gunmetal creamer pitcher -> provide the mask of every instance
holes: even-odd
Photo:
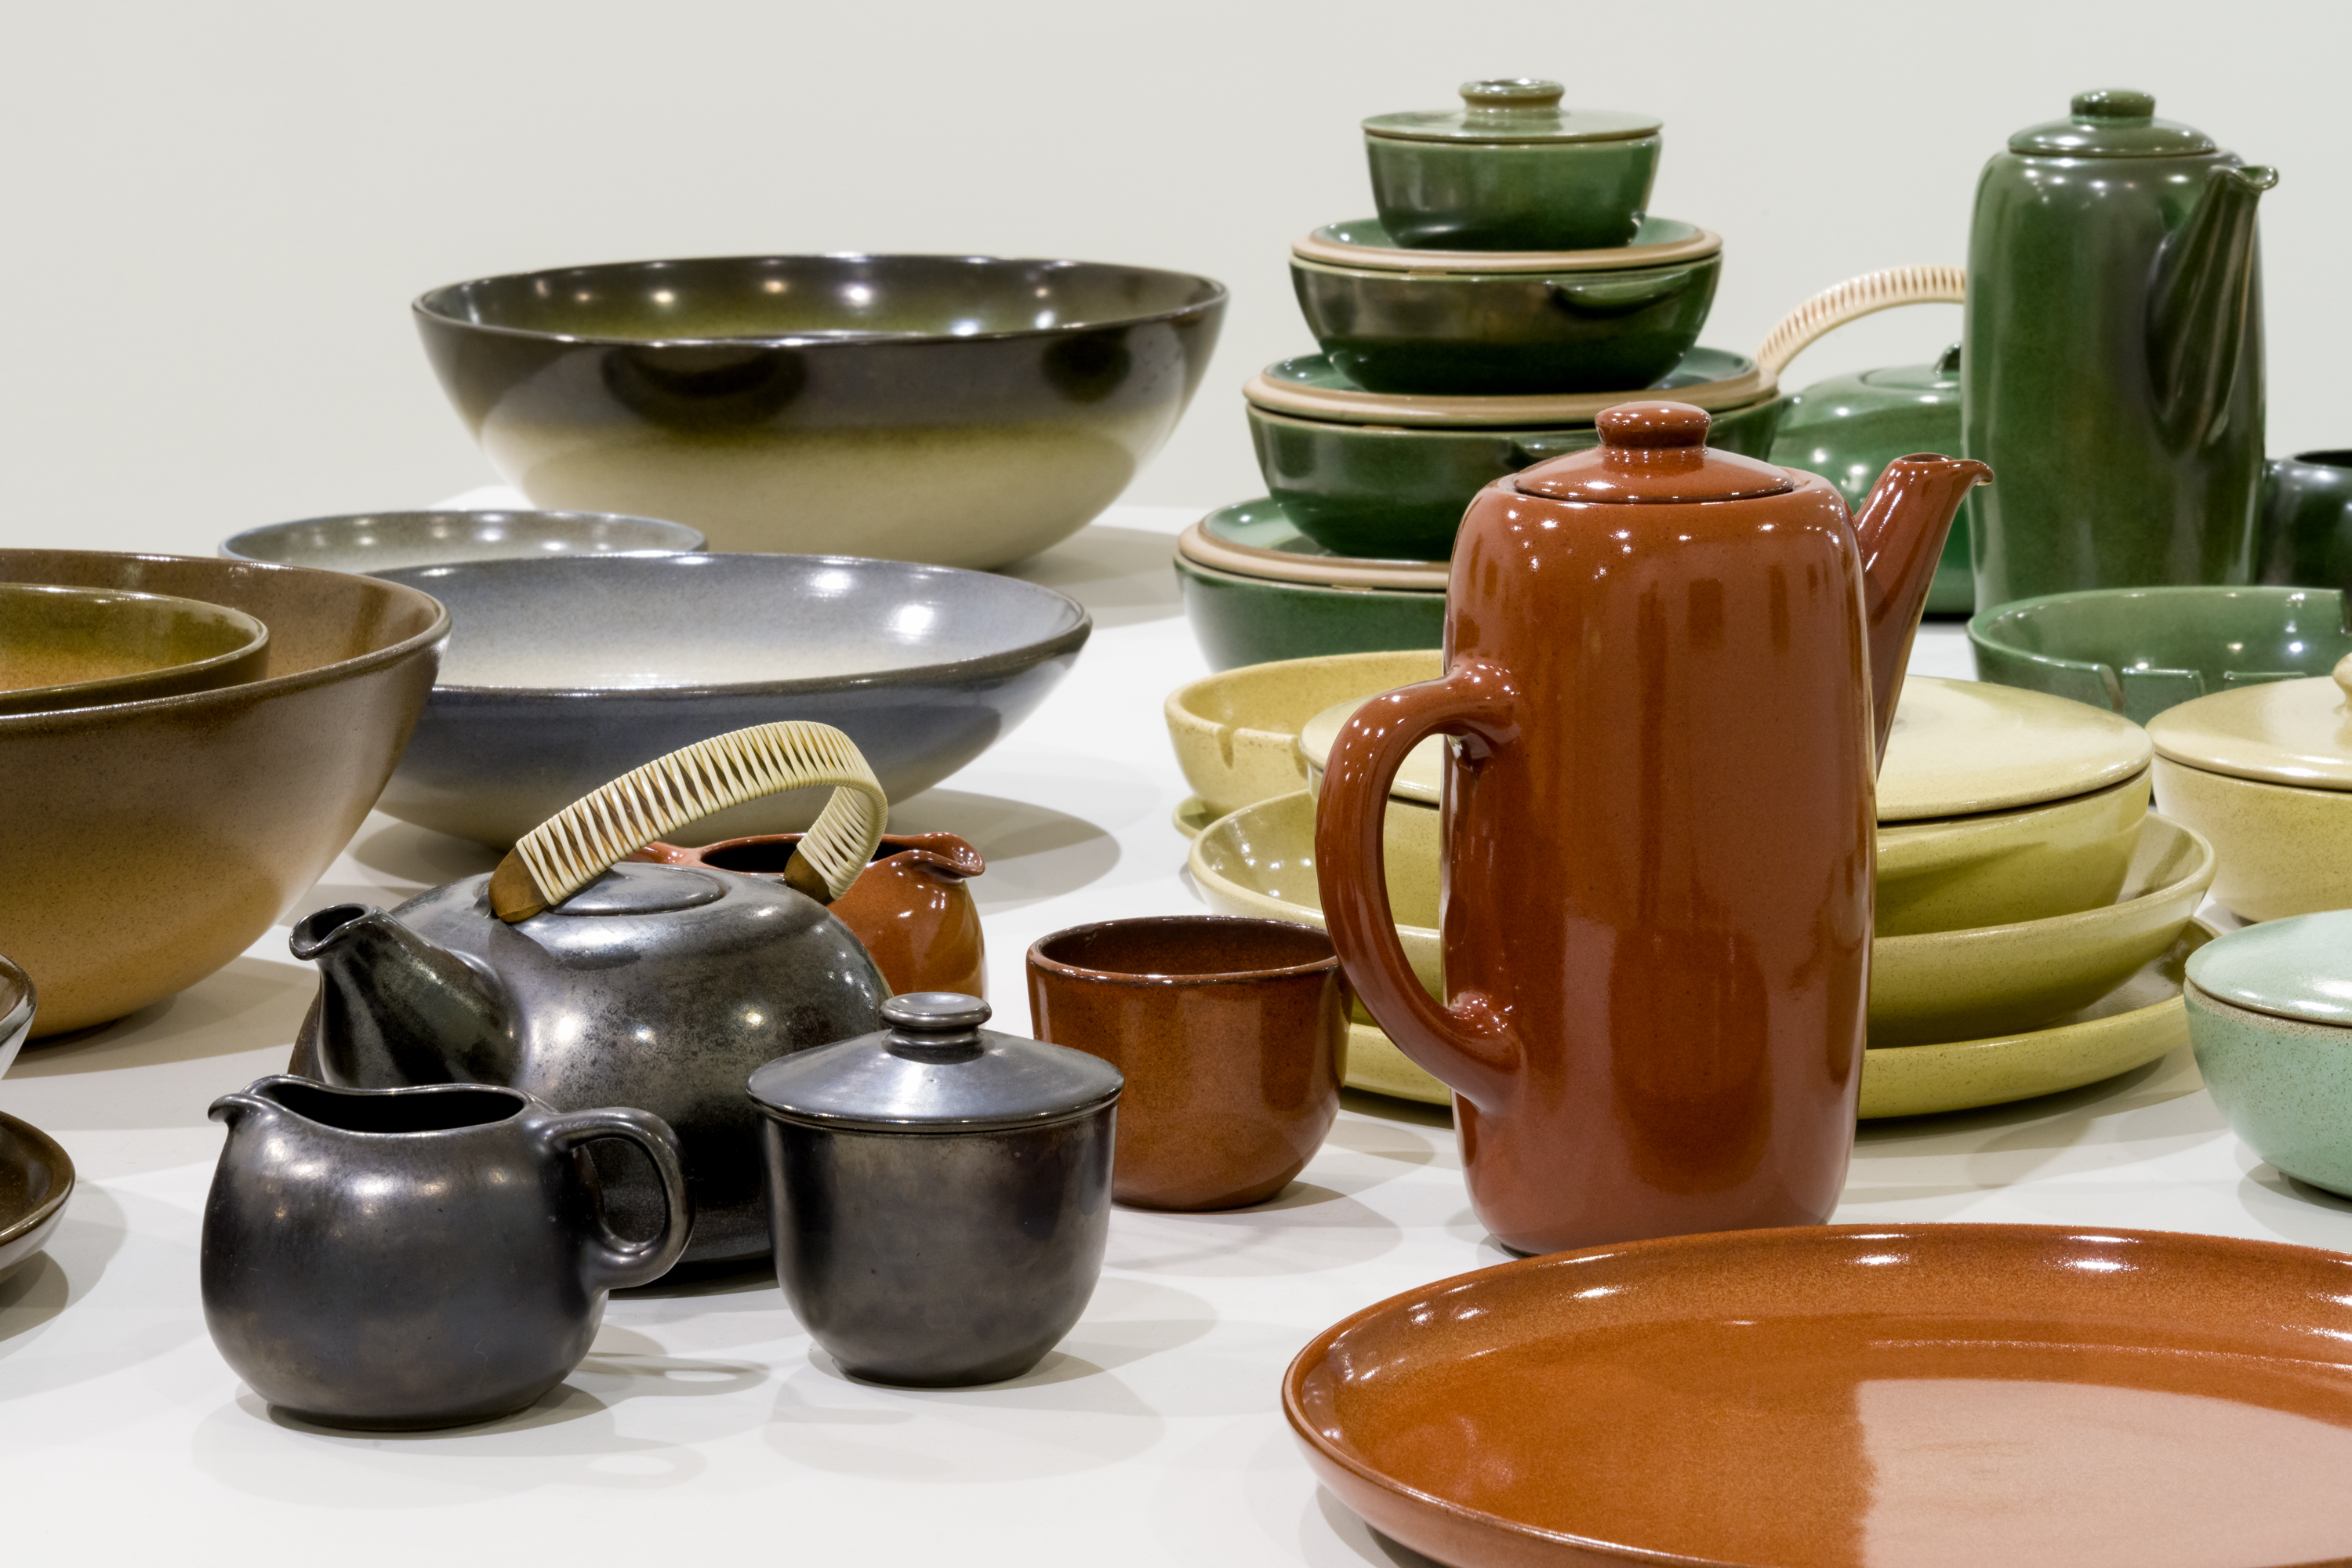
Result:
[[[2255,207],[2278,177],[2273,168],[2246,165],[2194,128],[2154,118],[2155,100],[2144,92],[2111,89],[2077,95],[2068,119],[2022,130],[1986,165],[1977,194],[1969,246],[1963,362],[1963,450],[2000,472],[2003,483],[1971,501],[1979,608],[2040,595],[2095,587],[2250,581],[2264,452],[2263,353]]]
[[[1465,1173],[1477,1218],[1507,1247],[1537,1253],[1669,1234],[1821,1223],[1836,1205],[1850,1152],[1863,1053],[1874,891],[1874,778],[1909,649],[1951,518],[1985,466],[1932,455],[1890,463],[1855,522],[1827,479],[1703,446],[1709,416],[1688,405],[1622,404],[1599,415],[1600,447],[1495,481],[1471,502],[1451,563],[1442,679],[1372,698],[1342,730],[1329,755],[1318,807],[1316,858],[1325,917],[1350,981],[1402,1052],[1453,1088]],[[1392,775],[1412,745],[1434,731],[1456,737],[1444,772],[1441,915],[1444,1003],[1422,989],[1397,940],[1383,876],[1381,821]]]

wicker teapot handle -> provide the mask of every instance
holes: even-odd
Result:
[[[1942,265],[1895,268],[1862,275],[1817,294],[1782,318],[1768,334],[1754,356],[1759,367],[1775,377],[1804,348],[1837,327],[1882,310],[1919,303],[1965,303],[1966,272],[1962,267]]]
[[[492,909],[501,921],[517,922],[564,901],[630,853],[681,826],[717,811],[769,795],[829,784],[835,792],[782,872],[787,884],[824,903],[841,897],[865,868],[883,835],[889,804],[866,760],[846,735],[828,724],[784,721],[731,731],[668,753],[597,788],[520,838],[493,873],[489,889]]]

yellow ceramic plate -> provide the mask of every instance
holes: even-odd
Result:
[[[1866,1050],[1858,1115],[1864,1120],[1958,1110],[2022,1100],[2095,1083],[2157,1059],[2189,1040],[2182,990],[2187,956],[2216,934],[2211,927],[2192,920],[2170,947],[2101,1000],[2053,1026],[2027,1033],[1940,1044]]]
[[[1305,787],[1306,772],[1296,744],[1300,728],[1310,718],[1335,703],[1437,678],[1443,657],[1436,649],[1328,656],[1276,662],[1229,669],[1180,688],[1166,700],[1164,712],[1174,750],[1188,783],[1213,816]]]
[[[1883,824],[1999,811],[2064,799],[2120,783],[2145,770],[2153,752],[2147,731],[2113,713],[2048,694],[1999,685],[1913,675],[1905,681],[1877,784],[1877,818]]]

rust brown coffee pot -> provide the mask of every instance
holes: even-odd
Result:
[[[1331,752],[1318,809],[1317,859],[1324,911],[1346,971],[1376,1019],[1407,1055],[1454,1089],[1465,1173],[1476,1216],[1508,1247],[1537,1253],[1663,1235],[1821,1223],[1834,1208],[1849,1157],[1864,1043],[1874,890],[1874,778],[1926,595],[1954,513],[1985,466],[1927,454],[1891,463],[1855,521],[1825,479],[1705,447],[1708,416],[1687,405],[1643,401],[1602,412],[1600,447],[1493,482],[1471,502],[1452,559],[1442,679],[1374,698],[1346,725]],[[1444,788],[1442,935],[1447,998],[1434,1001],[1415,979],[1393,931],[1382,865],[1381,818],[1392,775],[1413,744],[1435,731],[1452,735]]]

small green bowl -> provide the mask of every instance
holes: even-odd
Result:
[[[2332,588],[2193,585],[2085,590],[2027,599],[1979,612],[1968,624],[1979,679],[2045,692],[2102,707],[2141,723],[2183,701],[2233,686],[2326,675],[2352,649],[2352,634],[2344,629],[2343,593]]]
[[[2185,996],[2190,1039],[2204,1083],[2239,1138],[2263,1159],[2293,1178],[2352,1197],[2352,1009],[2344,999],[2352,994],[2352,910],[2335,910],[2271,922],[2223,934],[2189,959]]]
[[[1446,595],[1436,591],[1406,592],[1323,587],[1242,576],[1201,566],[1178,554],[1174,563],[1189,620],[1212,668],[1219,671],[1253,664],[1334,654],[1439,647],[1442,644]]]

